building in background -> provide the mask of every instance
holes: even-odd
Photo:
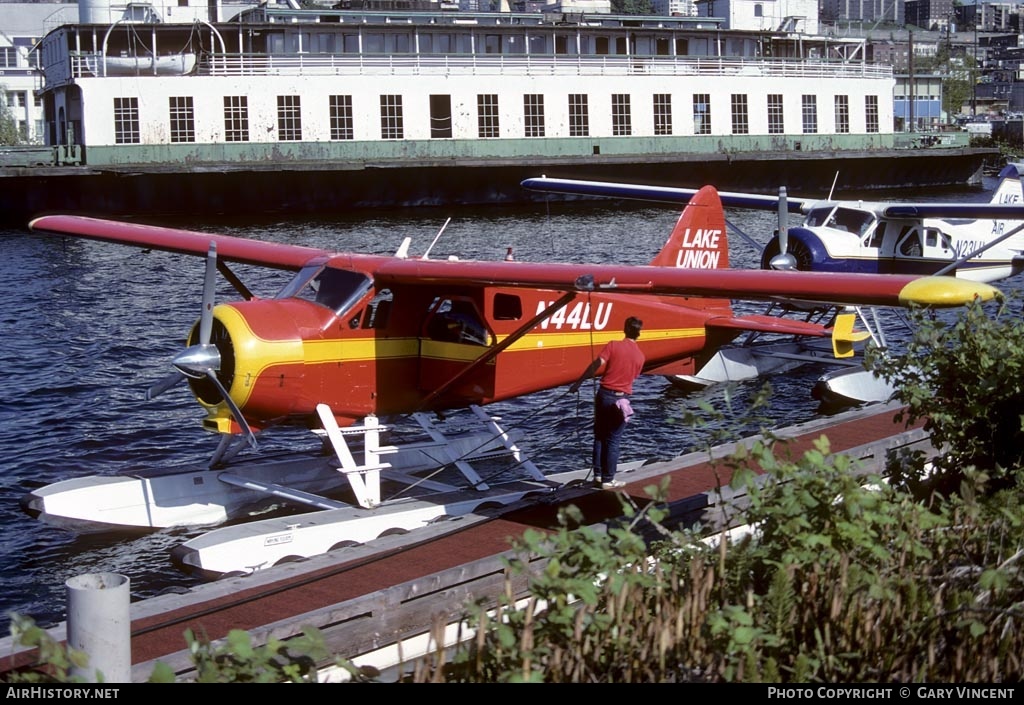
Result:
[[[946,115],[943,109],[943,96],[942,75],[930,74],[915,74],[912,81],[910,74],[899,74],[895,76],[896,80],[893,109],[896,130],[902,132],[925,132],[939,129],[946,120]]]
[[[905,7],[905,23],[929,31],[949,31],[956,27],[956,14],[954,8],[953,0],[906,0]]]
[[[696,4],[694,0],[652,0],[652,8],[654,13],[658,15],[671,16],[698,16]]]
[[[78,22],[78,4],[40,3],[0,3],[0,97],[15,123],[21,142],[25,144],[41,144],[45,143],[44,120],[42,104],[37,92],[42,86],[42,75],[39,64],[39,58],[34,48],[45,33],[61,24]]]
[[[820,6],[820,15],[822,22],[844,27],[854,27],[869,29],[882,25],[891,25],[900,26],[904,24],[904,0],[822,0]]]
[[[737,30],[776,31],[801,33],[815,35],[819,33],[819,16],[817,0],[696,0],[697,16],[704,17],[719,17],[725,19],[725,27]]]

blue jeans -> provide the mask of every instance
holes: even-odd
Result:
[[[626,424],[621,410],[616,406],[616,402],[625,396],[600,387],[595,397],[594,423],[593,467],[596,481],[609,482],[614,479],[619,459],[621,440]]]

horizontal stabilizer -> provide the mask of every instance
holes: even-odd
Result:
[[[838,359],[853,357],[855,343],[864,341],[870,337],[870,333],[865,331],[853,331],[856,315],[848,313],[837,315],[832,335],[833,354]]]
[[[717,328],[802,336],[821,337],[827,337],[831,330],[820,324],[766,315],[743,315],[745,316],[712,318],[705,324],[709,328]]]

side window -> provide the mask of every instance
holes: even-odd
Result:
[[[493,303],[494,311],[494,318],[498,320],[518,320],[522,318],[523,313],[521,300],[519,296],[500,293],[495,295]]]
[[[387,327],[393,304],[393,293],[388,289],[384,289],[377,293],[368,305],[363,323],[363,327],[369,329],[382,329]]]
[[[882,221],[879,221],[866,243],[868,247],[880,248],[884,239],[886,227],[886,222]]]
[[[426,335],[433,340],[487,346],[491,344],[491,337],[475,306],[468,300],[443,298],[436,300],[432,308],[433,312],[426,324]]]
[[[942,232],[934,228],[926,228],[925,242],[926,246],[933,248],[940,247],[948,247],[948,241]]]

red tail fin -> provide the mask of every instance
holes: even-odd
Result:
[[[729,268],[728,244],[724,211],[717,190],[712,186],[704,186],[689,200],[663,249],[650,263],[655,266],[694,268]]]

